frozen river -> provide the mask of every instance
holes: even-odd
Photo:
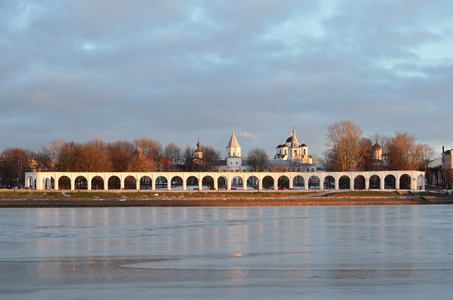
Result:
[[[259,299],[402,299],[451,299],[453,292],[453,206],[353,206],[331,207],[255,207],[233,208],[108,208],[0,209],[0,299]]]

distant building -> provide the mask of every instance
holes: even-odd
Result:
[[[242,159],[241,147],[238,142],[234,132],[234,130],[226,147],[226,159],[219,163],[218,171],[225,172],[249,172],[248,164],[247,160]]]
[[[276,154],[273,160],[269,160],[267,164],[267,169],[270,171],[276,171],[313,172],[317,171],[317,165],[312,163],[312,157],[308,155],[308,147],[305,143],[299,144],[297,139],[295,130],[293,130],[290,137],[286,141],[286,142],[276,147]],[[252,171],[248,161],[242,158],[241,151],[241,147],[238,142],[234,132],[233,132],[226,148],[226,159],[222,162],[219,163],[218,171],[227,172],[248,172]]]
[[[312,157],[308,153],[308,147],[305,143],[299,144],[296,134],[296,132],[293,128],[290,138],[289,136],[284,143],[277,146],[276,149],[276,153],[274,157],[274,160],[270,160],[268,164],[268,168],[273,171],[313,172],[317,171],[317,165],[313,164]]]
[[[274,160],[280,160],[297,161],[301,163],[308,164],[312,164],[312,157],[308,155],[308,148],[305,143],[299,144],[296,136],[296,132],[293,128],[290,138],[289,136],[284,143],[277,146],[276,149],[276,155],[274,156]]]
[[[453,160],[452,153],[453,149],[447,150],[445,152],[445,147],[442,148],[441,158],[434,160],[428,164],[428,168],[426,171],[426,179],[428,184],[439,187],[445,189],[452,189],[453,185]]]

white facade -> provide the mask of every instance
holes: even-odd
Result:
[[[305,143],[299,144],[296,135],[296,131],[293,129],[290,136],[284,143],[277,146],[276,149],[276,155],[274,156],[274,160],[279,160],[298,161],[304,164],[312,164],[312,158],[308,154],[308,147]]]
[[[171,190],[175,189],[173,182],[181,182],[179,189],[185,190],[190,189],[189,180],[194,177],[196,183],[196,189],[220,189],[222,186],[228,190],[234,189],[253,190],[274,189],[331,190],[346,189],[350,190],[361,189],[391,190],[400,189],[425,190],[425,181],[424,172],[414,171],[365,171],[363,172],[251,172],[244,173],[222,172],[122,172],[115,173],[77,172],[33,172],[25,173],[25,187],[38,190],[59,190],[63,189],[72,190],[84,189],[89,190],[109,190],[116,189],[155,190],[160,189]],[[212,188],[208,186],[203,182],[211,182]],[[128,189],[128,184],[133,186]],[[65,181],[65,187],[62,186]],[[147,183],[146,187],[142,186]]]
[[[241,148],[234,133],[234,131],[226,148],[226,171],[229,172],[246,172],[248,168],[243,168],[242,163]]]

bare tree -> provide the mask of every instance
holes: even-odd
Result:
[[[422,144],[418,146],[420,147],[419,148],[420,157],[422,168],[425,171],[429,170],[428,169],[428,165],[432,160],[435,154],[435,152],[433,148],[432,148],[427,144]]]
[[[129,142],[125,141],[119,141],[107,144],[106,148],[106,152],[111,162],[113,167],[113,171],[118,172],[123,172],[128,171],[129,165],[136,154],[136,150],[133,144]]]
[[[365,154],[364,149],[361,145],[361,138],[362,132],[359,126],[348,120],[334,123],[335,124],[328,126],[327,143],[330,148],[324,155],[325,156],[324,161],[329,170],[336,171],[353,171],[357,169],[359,163]]]
[[[193,169],[193,164],[195,156],[195,149],[188,145],[185,147],[182,157],[183,163],[185,163],[186,167],[186,171],[192,171]]]
[[[407,132],[403,132],[397,131],[394,137],[390,138],[387,143],[385,153],[387,160],[389,170],[414,170],[418,169],[423,164],[424,156],[423,151],[424,146],[418,145],[415,143],[416,139],[414,135],[412,135]]]
[[[205,172],[210,171],[214,171],[215,167],[217,167],[219,163],[220,157],[220,152],[214,149],[213,147],[209,146],[202,146],[201,148],[203,152],[203,156],[201,160],[201,163],[194,165],[193,168],[197,171],[201,171]]]
[[[181,150],[176,144],[172,143],[170,143],[165,147],[163,156],[171,161],[173,165],[177,165],[181,163],[182,156],[181,154]]]
[[[256,149],[254,148],[247,152],[247,159],[253,171],[261,172],[265,171],[269,158],[264,149]]]
[[[52,142],[50,148],[50,152],[49,154],[51,158],[56,170],[62,172],[73,172],[77,170],[77,158],[78,154],[77,153],[79,145],[73,142],[66,142],[62,140],[56,140]]]
[[[109,172],[113,171],[113,165],[107,154],[103,150],[100,145],[101,144],[92,143],[79,146],[78,152],[77,163],[77,171],[84,172]]]
[[[141,148],[137,148],[135,155],[131,160],[128,166],[127,171],[142,172],[154,172],[158,170],[157,162],[150,158],[144,155]]]
[[[31,152],[28,150],[24,150],[20,148],[7,148],[1,153],[0,160],[0,177],[2,180],[2,184],[11,186],[16,185],[24,185],[24,180],[25,172],[31,171]]]

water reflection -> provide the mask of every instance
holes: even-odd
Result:
[[[32,285],[82,282],[141,281],[202,281],[233,280],[234,284],[263,285],[262,279],[268,280],[295,280],[279,284],[297,287],[310,285],[300,280],[346,280],[350,282],[367,279],[417,279],[442,278],[447,281],[453,278],[453,209],[449,206],[362,206],[340,207],[183,208],[94,208],[18,209],[0,210],[0,245],[2,253],[0,264],[0,285],[25,282]]]

